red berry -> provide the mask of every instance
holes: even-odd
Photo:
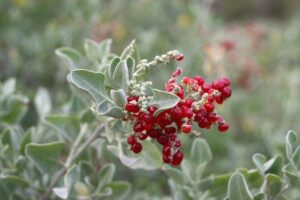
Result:
[[[181,119],[182,117],[182,112],[181,108],[180,108],[177,106],[173,108],[172,107],[171,114],[172,119],[176,121]]]
[[[163,155],[165,155],[169,156],[171,152],[171,147],[167,145],[163,147]]]
[[[163,134],[159,136],[157,140],[160,144],[164,145],[168,144],[169,140],[169,139],[165,134],[164,136]]]
[[[230,97],[232,92],[231,93],[231,88],[229,87],[224,87],[222,91],[222,96],[226,97],[224,98],[229,98]]]
[[[217,96],[215,99],[218,104],[223,104],[223,100],[224,101],[222,97],[223,96]]]
[[[174,146],[179,148],[182,144],[180,140],[177,140]]]
[[[193,116],[193,112],[192,109],[185,107],[187,106],[182,106],[182,108],[181,108],[183,113],[183,117],[191,118]]]
[[[131,148],[131,150],[135,153],[140,153],[142,150],[142,145],[141,144],[137,142],[138,143],[134,143]]]
[[[225,77],[221,79],[224,85],[225,86],[229,86],[231,83],[230,79],[226,77]]]
[[[229,125],[225,122],[221,123],[218,125],[218,130],[222,132],[224,132],[228,130],[229,129]]]
[[[134,125],[133,129],[134,129],[135,132],[140,132],[144,130],[143,122],[139,121],[137,121]]]
[[[206,103],[205,102],[204,107],[207,112],[212,112],[214,109],[214,104],[210,103]]]
[[[171,160],[168,155],[164,155],[163,153],[163,161],[166,163],[170,163],[171,161]]]
[[[172,165],[176,166],[180,165],[183,159],[183,155],[184,156],[182,152],[179,150],[174,154],[172,162]]]
[[[204,83],[202,86],[202,90],[205,94],[206,93],[211,89],[211,85],[207,83]]]
[[[125,109],[129,112],[135,113],[139,112],[140,109],[138,105],[129,103],[128,102],[125,106]]]
[[[186,85],[190,85],[192,80],[190,77],[185,76],[184,78],[183,76],[182,82]]]
[[[213,82],[212,85],[213,88],[218,90],[222,90],[224,86],[223,82],[221,80],[217,80]]]
[[[146,134],[140,134],[139,137],[140,140],[144,140],[149,136]]]
[[[133,101],[133,100],[138,101],[139,97],[137,96],[128,96],[127,99],[128,102]]]
[[[191,107],[191,106],[194,101],[193,99],[188,98],[188,100],[187,98],[183,104],[187,107]]]
[[[184,59],[184,55],[183,54],[179,54],[174,58],[178,61],[182,61]]]
[[[136,140],[134,136],[133,135],[129,135],[131,136],[128,136],[127,141],[128,144],[132,145],[137,142],[136,141]]]
[[[161,133],[157,130],[151,129],[153,130],[148,131],[148,135],[152,138],[157,138],[160,134]]]
[[[184,133],[190,133],[192,129],[192,125],[183,125],[182,130]]]
[[[168,135],[175,134],[176,132],[176,128],[174,127],[169,127],[165,128],[165,133]]]
[[[195,76],[194,78],[197,82],[199,86],[200,84],[200,86],[204,84],[204,79],[200,76]]]

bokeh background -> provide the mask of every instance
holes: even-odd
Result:
[[[292,0],[220,0],[184,0],[162,1],[140,0],[141,1],[119,0],[1,0],[0,7],[0,77],[1,81],[11,77],[17,77],[19,91],[32,99],[40,86],[49,89],[54,109],[70,98],[71,92],[66,80],[68,70],[54,52],[57,47],[68,46],[83,51],[84,39],[88,38],[99,41],[109,38],[113,39],[113,52],[119,53],[135,37],[142,56],[149,59],[172,49],[176,49],[186,54],[182,66],[185,75],[201,75],[210,80],[225,75],[231,78],[233,85],[233,96],[219,110],[232,127],[227,134],[219,134],[215,129],[207,131],[201,130],[211,147],[214,157],[211,172],[227,172],[238,167],[253,167],[250,157],[255,152],[260,152],[270,156],[275,155],[283,145],[282,141],[289,128],[300,132],[300,12],[300,1]],[[162,88],[169,75],[177,66],[169,66],[150,73],[156,87]],[[30,102],[28,111],[22,123],[25,128],[37,123],[37,114]],[[142,188],[147,186],[149,191],[157,191],[160,185],[147,185],[143,179],[130,178]],[[189,146],[191,138],[186,138],[185,146]],[[146,177],[159,177],[148,173]],[[53,109],[57,114],[61,111]]]

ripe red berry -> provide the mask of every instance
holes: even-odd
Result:
[[[205,105],[204,103],[204,107],[207,112],[212,112],[214,109],[214,104],[210,103],[206,103]]]
[[[225,77],[221,79],[224,85],[225,86],[229,86],[231,83],[230,79],[226,77]]]
[[[163,147],[163,155],[165,155],[169,156],[171,152],[171,146],[166,145],[166,146]]]
[[[228,130],[229,129],[229,125],[225,122],[221,123],[218,125],[218,130],[222,132],[224,132]]]
[[[178,61],[182,61],[184,59],[184,55],[183,54],[179,54],[174,58]]]
[[[184,117],[191,118],[193,115],[193,113],[192,109],[185,107],[187,106],[183,106],[181,107],[182,111],[183,114],[181,115]]]
[[[129,103],[128,102],[125,106],[125,109],[129,112],[135,113],[139,112],[140,109],[138,105]]]
[[[160,134],[161,133],[157,130],[153,129],[147,132],[150,137],[153,138],[157,138]]]
[[[165,128],[165,133],[168,135],[175,134],[176,132],[176,128],[174,127],[169,127]]]
[[[132,145],[137,142],[136,141],[136,140],[134,136],[133,135],[129,135],[131,136],[128,136],[127,141],[128,144]]]
[[[184,133],[190,133],[192,129],[192,125],[183,125],[182,130]]]
[[[199,86],[202,86],[203,85],[205,81],[204,80],[201,76],[195,76],[194,78],[197,82]]]
[[[170,163],[171,161],[170,157],[168,155],[164,155],[163,153],[163,159],[164,163]]]
[[[140,140],[144,140],[149,136],[146,134],[140,134],[139,137]]]
[[[229,87],[224,87],[222,91],[222,96],[226,98],[229,98],[230,97],[232,92],[231,93],[231,88]]]
[[[137,121],[134,125],[133,129],[134,129],[135,132],[140,132],[144,130],[143,122],[139,121]]]
[[[158,138],[157,140],[160,144],[164,145],[168,144],[169,140],[169,138],[165,135],[161,134]]]
[[[138,142],[137,142],[133,144],[131,148],[131,150],[135,153],[140,153],[142,150],[142,145]]]
[[[174,154],[172,162],[172,165],[176,166],[180,165],[180,164],[182,161],[184,156],[182,152],[179,150]]]
[[[222,90],[224,86],[224,85],[223,81],[219,80],[217,80],[212,83],[212,87],[217,90]]]

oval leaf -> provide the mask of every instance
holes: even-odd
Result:
[[[50,173],[54,173],[54,172],[62,167],[62,165],[59,161],[59,158],[62,151],[64,147],[64,143],[59,141],[50,143],[43,144],[39,144],[31,143],[26,146],[25,153],[29,160],[39,169],[41,173],[46,173],[44,172]]]
[[[253,198],[249,190],[248,186],[244,177],[241,173],[237,172],[231,176],[231,177],[228,184],[228,199],[231,200],[252,200]]]
[[[103,73],[99,73],[81,69],[82,70],[75,70],[71,71],[70,78],[73,84],[79,88],[84,90],[90,94],[93,98],[96,103],[99,103],[103,101],[103,100],[107,98],[107,96],[105,92],[104,83],[105,77]]]
[[[122,89],[118,89],[120,90],[112,90],[110,91],[111,97],[111,98],[116,105],[122,108],[124,108],[127,101],[126,94],[124,90]]]
[[[69,65],[70,69],[75,69],[76,67],[81,61],[82,56],[81,55],[77,50],[67,47],[62,47],[55,50],[56,55],[57,55],[65,60],[68,65]]]
[[[113,74],[113,81],[118,84],[120,88],[124,89],[126,91],[129,85],[129,74],[127,64],[125,60],[122,60],[122,61],[118,63]]]
[[[154,106],[158,108],[155,112],[154,114],[155,116],[159,114],[160,113],[165,110],[173,107],[176,106],[180,99],[179,98],[179,97],[171,93],[155,89],[153,89],[154,95],[154,96],[149,103],[149,106]]]
[[[293,153],[293,149],[294,151],[293,147],[297,139],[297,137],[296,133],[290,130],[287,134],[286,139],[286,151],[287,157],[290,161],[291,160]]]
[[[201,138],[198,138],[193,142],[191,150],[191,159],[196,165],[196,166],[200,165],[205,162],[209,163],[212,159],[212,154],[211,150],[209,146],[205,140]]]
[[[108,116],[111,117],[118,119],[120,119],[121,118],[123,114],[123,110],[119,107],[115,106],[111,101],[105,100],[99,104],[96,109],[97,110],[97,114],[102,115]]]

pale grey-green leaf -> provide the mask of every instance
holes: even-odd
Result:
[[[54,172],[62,167],[62,165],[59,160],[60,155],[65,145],[63,142],[59,141],[50,143],[43,144],[39,144],[31,143],[27,145],[26,146],[25,153],[28,159],[43,173],[47,172],[48,173],[54,173]]]
[[[98,104],[96,110],[97,110],[97,114],[102,115],[108,116],[111,117],[118,119],[120,119],[121,118],[123,114],[123,110],[119,107],[117,106],[112,102],[108,100],[105,100]]]
[[[122,108],[124,108],[125,105],[127,101],[126,94],[124,90],[122,89],[118,89],[120,90],[112,90],[110,91],[111,97],[111,98],[116,105]]]
[[[113,58],[110,64],[109,68],[109,72],[108,74],[111,80],[113,79],[113,75],[115,71],[117,65],[120,63],[121,59],[118,57],[114,57],[116,58]]]
[[[73,84],[79,88],[84,90],[90,94],[93,98],[96,103],[96,104],[101,102],[105,99],[107,99],[107,96],[105,92],[104,83],[105,77],[103,73],[98,72],[94,72],[86,70],[81,69],[79,70],[75,70],[71,71],[70,78]]]
[[[293,146],[297,139],[297,137],[296,133],[290,130],[287,134],[286,139],[286,150],[287,158],[290,160],[292,158],[293,152],[294,148],[293,150]]]
[[[201,138],[196,138],[198,139],[195,139],[192,145],[191,152],[191,158],[192,160],[196,165],[197,166],[205,162],[207,163],[211,161],[212,159],[212,153],[210,148],[208,144],[205,140]]]
[[[113,179],[114,174],[115,172],[115,168],[116,168],[114,164],[110,163],[105,165],[101,168],[101,169],[98,176],[99,180],[98,187],[97,185],[97,190],[100,191],[104,185],[109,184]]]
[[[158,108],[155,112],[154,115],[158,115],[161,112],[167,109],[174,107],[179,101],[179,97],[171,93],[165,91],[154,89],[153,88],[154,96],[149,103],[149,106],[154,106]]]
[[[56,55],[57,55],[65,60],[67,64],[68,64],[70,69],[76,69],[79,63],[81,62],[82,56],[77,50],[67,47],[62,47],[55,50]]]
[[[228,185],[228,199],[231,200],[252,200],[253,198],[251,193],[249,189],[245,179],[243,175],[239,172],[235,172],[230,178]]]
[[[115,84],[118,84],[119,88],[123,88],[126,92],[129,85],[129,74],[127,64],[125,60],[123,60],[119,62],[116,67],[113,76],[113,80]]]
[[[266,162],[266,158],[263,154],[257,153],[255,153],[252,157],[252,161],[253,161],[255,165],[263,176],[264,172],[265,174],[264,163]]]

